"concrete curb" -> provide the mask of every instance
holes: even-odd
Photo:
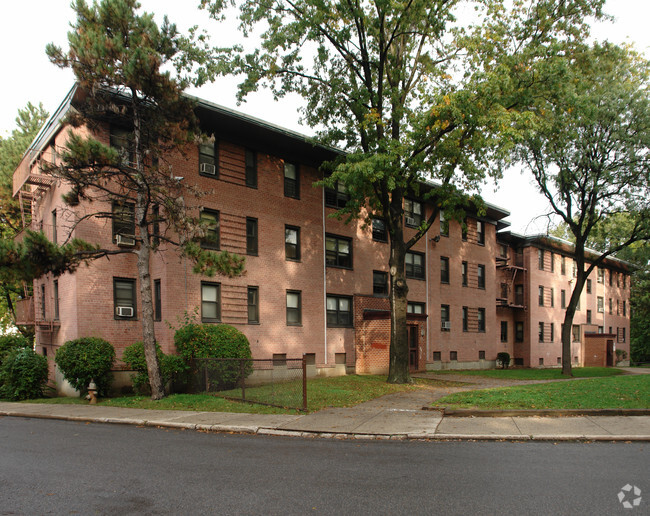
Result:
[[[650,415],[650,409],[542,409],[524,409],[502,410],[460,409],[451,409],[444,407],[423,407],[422,410],[431,411],[441,411],[444,417],[532,417],[536,416],[543,417],[600,416],[646,416]]]
[[[650,442],[650,435],[586,435],[582,434],[568,435],[535,435],[507,434],[500,435],[490,434],[414,434],[405,433],[393,434],[337,433],[317,431],[299,431],[253,426],[185,423],[169,421],[106,417],[70,416],[28,413],[8,411],[0,411],[0,416],[60,420],[78,422],[103,423],[200,431],[223,432],[243,434],[309,438],[323,438],[347,440],[385,440],[444,441],[523,441],[556,442],[560,441],[569,442]]]

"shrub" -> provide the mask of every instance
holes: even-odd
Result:
[[[231,325],[188,324],[175,331],[174,341],[178,352],[188,364],[192,364],[193,359],[212,358],[251,359],[250,345],[245,335]],[[242,377],[242,372],[244,378],[251,374],[253,369],[251,361],[246,361],[242,371],[241,363],[215,362],[209,363],[210,376],[217,378],[220,385],[226,387],[235,385]]]
[[[627,359],[627,354],[626,350],[618,349],[617,348],[615,352],[616,354],[616,361],[617,363],[623,361]]]
[[[505,352],[499,352],[497,355],[496,360],[497,364],[500,364],[501,369],[506,369],[509,367],[510,361],[510,357],[509,353]]]
[[[148,390],[149,386],[148,370],[146,362],[143,343],[141,342],[136,342],[125,349],[123,354],[122,359],[128,366],[136,372],[132,377],[132,381],[134,389],[141,392]],[[187,366],[182,357],[175,355],[165,355],[158,344],[156,344],[157,353],[161,368],[161,373],[163,384],[167,384],[170,381],[180,376],[187,370]]]
[[[19,334],[15,335],[8,335],[0,336],[0,366],[2,365],[5,357],[11,352],[15,350],[22,349],[32,349],[33,346],[29,339],[28,339],[22,335]]]
[[[8,353],[0,369],[0,396],[15,400],[21,400],[41,397],[43,394],[43,390],[48,378],[48,368],[47,359],[43,356],[36,353],[31,349],[27,348],[18,348]]]
[[[89,384],[93,379],[97,386],[99,395],[107,395],[112,379],[111,369],[115,358],[115,350],[110,343],[100,338],[86,337],[66,342],[63,346],[58,349],[55,356],[55,361],[67,381],[78,391],[85,393]]]

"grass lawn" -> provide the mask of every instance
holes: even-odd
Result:
[[[561,373],[561,369],[506,369],[484,370],[454,370],[436,371],[436,374],[452,374],[476,376],[481,376],[493,378],[512,380],[538,380],[561,379],[566,378]],[[585,368],[572,368],[573,376],[577,378],[583,378],[606,377],[619,375],[625,372],[618,369],[603,367],[589,367]]]
[[[414,384],[408,385],[387,384],[385,376],[366,375],[348,375],[338,377],[309,379],[307,388],[308,392],[308,411],[315,411],[330,407],[343,407],[352,406],[391,393],[421,389],[434,386],[456,385],[456,382],[443,382],[432,380],[416,379]],[[276,413],[297,413],[296,410],[273,407],[251,403],[226,400],[217,395],[207,394],[175,394],[154,402],[148,396],[129,396],[114,398],[101,398],[98,404],[108,406],[148,409],[228,412],[271,414]],[[246,389],[247,398],[265,400],[269,400],[271,387],[266,386]],[[47,398],[29,401],[36,403],[89,404],[87,400],[76,398]],[[278,384],[273,388],[274,400],[282,399],[291,386],[286,384]],[[239,395],[239,391],[230,393]]]
[[[542,384],[489,389],[453,394],[437,400],[434,407],[493,409],[594,409],[617,408],[650,408],[650,375],[627,375],[604,378],[598,378]]]

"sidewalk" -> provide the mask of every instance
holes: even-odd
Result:
[[[419,403],[421,392],[386,396],[352,408],[332,408],[305,415],[280,415],[154,410],[108,407],[93,405],[62,405],[0,402],[0,416],[42,418],[89,422],[126,424],[210,431],[308,437],[322,437],[368,439],[494,440],[531,440],[650,441],[650,415],[632,416],[599,416],[589,415],[562,417],[513,416],[505,417],[445,417],[441,411],[414,409],[407,406]]]

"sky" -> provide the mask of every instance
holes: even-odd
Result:
[[[70,70],[61,70],[50,63],[45,54],[45,46],[51,42],[67,49],[66,36],[74,16],[69,0],[22,0],[16,3],[4,0],[0,9],[0,69],[4,71],[0,89],[3,98],[0,104],[0,136],[5,137],[14,129],[17,111],[29,102],[36,104],[42,102],[46,110],[51,113],[57,108],[75,81]],[[548,210],[547,202],[533,187],[530,174],[513,168],[495,185],[492,181],[483,187],[481,194],[486,201],[510,211],[509,221],[513,231],[523,234],[544,233],[547,228],[547,218],[543,216]],[[235,99],[236,81],[232,79],[220,79],[216,82],[188,92],[207,100],[232,108],[281,126],[306,134],[312,134],[308,127],[299,125],[297,108],[302,101],[294,95],[275,102],[267,92],[258,92],[249,96],[246,102],[238,106]],[[650,0],[607,0],[605,11],[615,17],[614,23],[602,23],[593,27],[593,36],[601,41],[605,39],[617,43],[631,43],[650,58],[650,33],[647,22],[650,17]],[[226,32],[195,7],[199,0],[140,0],[143,10],[154,13],[159,24],[166,13],[182,32],[195,24],[212,32],[214,43],[233,44],[241,38],[235,30]]]

